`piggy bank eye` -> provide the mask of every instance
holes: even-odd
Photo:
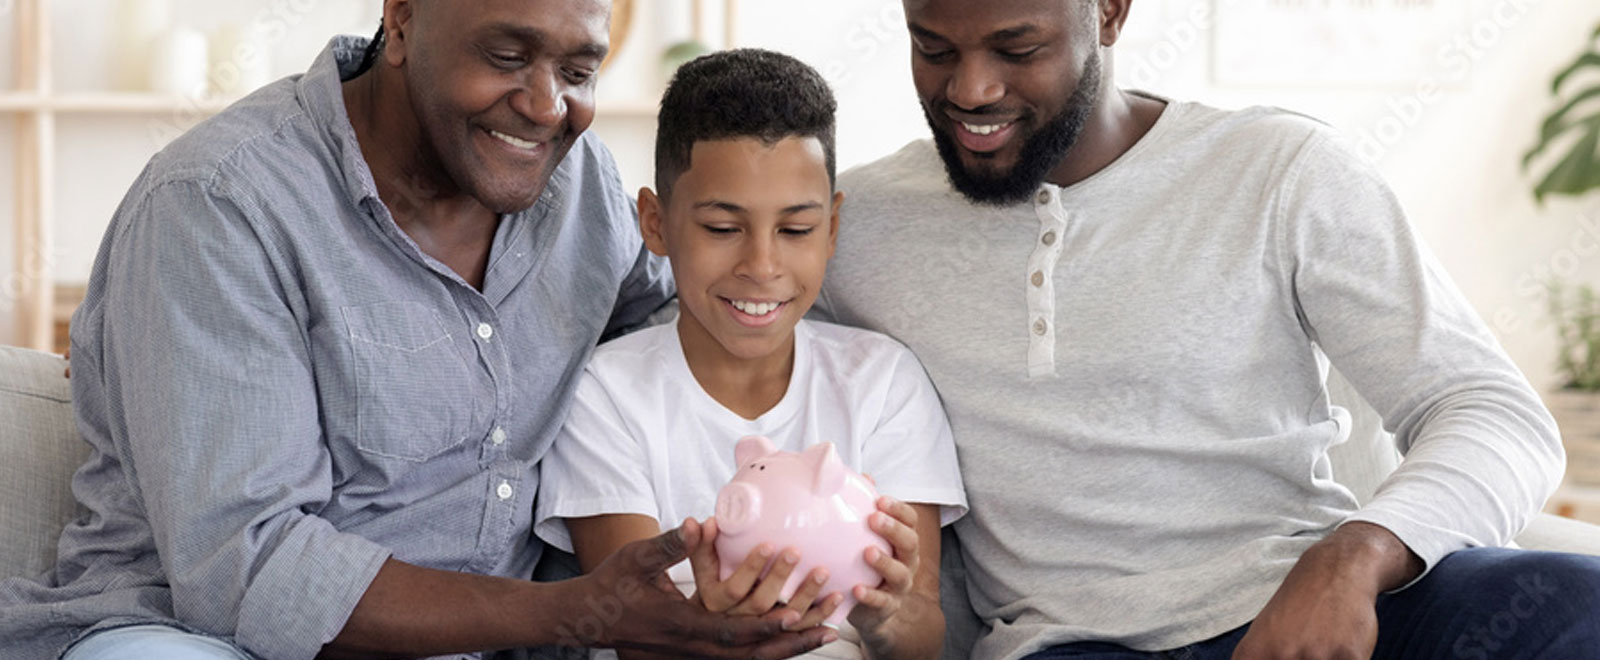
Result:
[[[759,470],[760,470],[764,471],[766,466],[765,465],[761,465],[760,467],[759,465]]]

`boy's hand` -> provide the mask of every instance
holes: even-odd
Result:
[[[713,544],[718,532],[715,519],[709,517],[701,527],[702,535],[701,543],[689,555],[696,583],[696,599],[709,611],[732,615],[761,616],[781,609],[798,613],[801,617],[788,630],[803,630],[817,626],[838,608],[844,595],[835,593],[819,599],[821,587],[828,579],[827,571],[819,566],[810,573],[786,604],[779,604],[782,587],[800,561],[799,552],[793,548],[785,549],[764,578],[759,575],[773,555],[773,548],[768,544],[762,544],[741,562],[727,580],[720,580],[720,563]]]
[[[910,504],[885,496],[877,500],[878,511],[869,517],[871,528],[889,542],[894,554],[886,554],[876,547],[869,547],[863,557],[883,578],[883,584],[876,588],[856,585],[853,592],[859,604],[849,614],[849,621],[858,631],[869,648],[895,648],[902,633],[915,634],[896,623],[919,619],[922,615],[915,610],[930,604],[912,589],[920,566],[919,541],[917,531],[918,513]]]

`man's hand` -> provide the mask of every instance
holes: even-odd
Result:
[[[1423,562],[1390,531],[1371,523],[1353,522],[1343,525],[1306,551],[1255,621],[1232,655],[1237,660],[1285,658],[1370,659],[1379,634],[1375,606],[1378,594],[1403,585],[1422,572]]]
[[[563,644],[645,650],[662,654],[709,658],[770,659],[786,658],[806,652],[838,638],[835,632],[821,627],[792,633],[785,630],[800,623],[801,615],[783,608],[760,617],[737,617],[711,612],[685,598],[667,577],[665,571],[705,543],[700,526],[691,520],[677,530],[626,545],[582,579],[582,587],[571,606],[585,612],[563,631]]]
[[[796,548],[787,548],[773,561],[773,548],[766,544],[759,546],[739,564],[726,580],[720,579],[720,559],[716,554],[714,542],[718,533],[715,518],[708,518],[702,526],[701,542],[689,556],[696,583],[695,600],[710,611],[739,616],[767,615],[777,607],[800,614],[800,619],[787,627],[791,630],[802,630],[819,625],[843,602],[844,594],[832,593],[822,596],[820,590],[828,578],[828,570],[820,567],[813,569],[786,603],[779,604],[782,588],[801,559]],[[770,561],[772,566],[765,576],[760,575]]]

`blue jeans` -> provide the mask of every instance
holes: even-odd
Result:
[[[1600,556],[1479,548],[1459,551],[1446,556],[1422,580],[1402,591],[1380,596],[1376,604],[1379,631],[1374,660],[1421,658],[1471,660],[1600,658]],[[1070,658],[1090,660],[1228,660],[1247,631],[1248,625],[1209,640],[1167,651],[1143,652],[1101,642],[1080,642],[1053,647],[1028,656],[1023,660],[1052,660]]]
[[[173,660],[255,660],[252,656],[219,639],[186,632],[172,627],[157,625],[140,625],[110,629],[92,634],[72,646],[61,660],[141,660],[150,659]]]

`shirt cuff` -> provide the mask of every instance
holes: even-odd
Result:
[[[1438,562],[1451,553],[1473,545],[1465,536],[1423,522],[1391,507],[1383,506],[1376,500],[1345,519],[1341,524],[1358,521],[1370,523],[1387,529],[1421,559],[1424,565],[1423,570],[1409,582],[1391,591],[1391,593],[1406,589],[1427,575]]]
[[[391,552],[360,536],[342,533],[321,517],[307,516],[295,521],[250,583],[240,608],[236,639],[240,645],[259,657],[310,660],[321,651],[322,646],[337,636]]]

